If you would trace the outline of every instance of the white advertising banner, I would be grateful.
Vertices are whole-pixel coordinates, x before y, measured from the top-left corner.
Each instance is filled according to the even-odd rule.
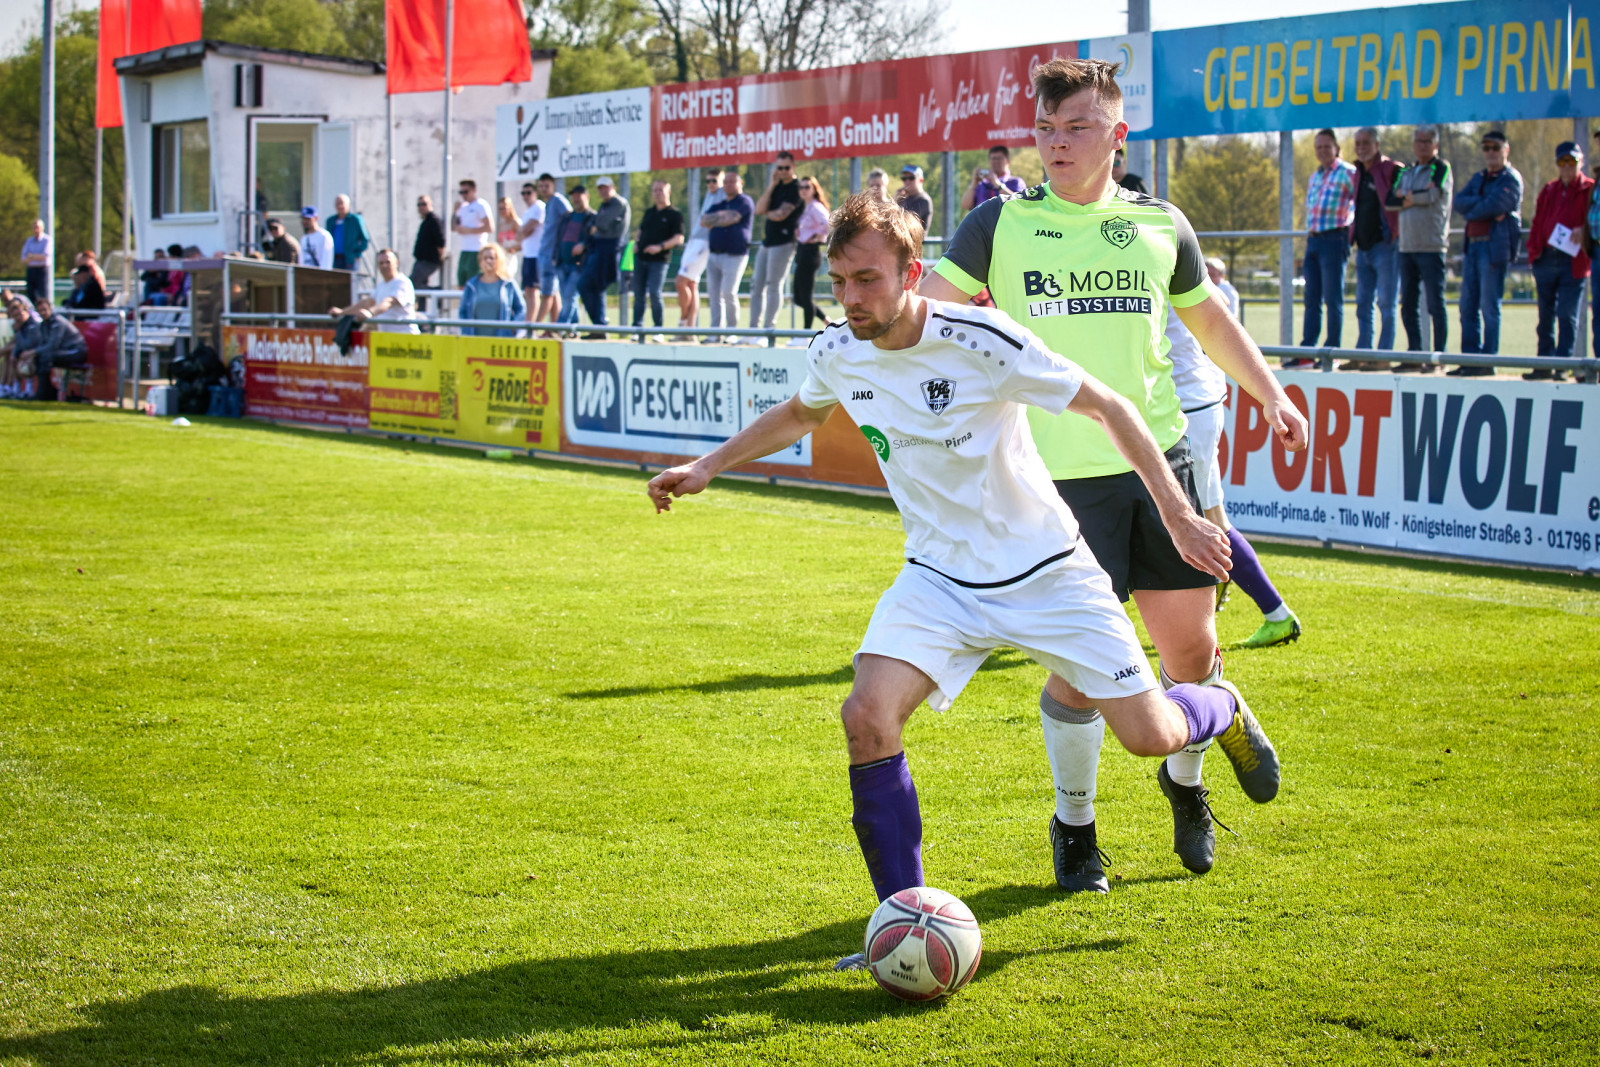
[[[1123,95],[1124,117],[1132,133],[1148,130],[1154,125],[1154,75],[1152,48],[1152,35],[1147,31],[1116,37],[1091,39],[1086,42],[1088,58],[1097,59],[1117,64],[1119,68],[1116,78]]]
[[[498,180],[507,182],[531,178],[547,172],[556,177],[606,173],[617,174],[650,170],[650,90],[646,88],[565,97],[498,106],[496,116],[496,160]]]
[[[797,391],[805,375],[805,349],[681,346],[570,342],[563,344],[566,440],[579,445],[694,457],[706,453]],[[811,465],[811,439],[808,435],[789,449],[763,458],[761,462],[806,466]]]
[[[1257,402],[1233,387],[1219,453],[1229,520],[1244,531],[1313,538],[1487,560],[1585,570],[1600,570],[1600,386],[1286,371],[1278,374],[1292,401],[1308,414],[1312,442],[1305,452],[1289,454],[1276,442]]]

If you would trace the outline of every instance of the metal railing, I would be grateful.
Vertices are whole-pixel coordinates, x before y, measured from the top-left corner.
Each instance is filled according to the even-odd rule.
[[[781,339],[810,338],[817,331],[730,327],[667,327],[608,325],[603,326],[586,323],[516,322],[496,322],[492,320],[418,317],[409,319],[371,319],[361,327],[368,332],[403,333],[415,326],[421,334],[466,328],[490,331],[479,336],[501,336],[506,339],[540,339],[547,335],[566,340],[597,339],[586,335],[621,335],[625,337],[709,338],[730,339],[745,337],[757,338],[768,347],[777,347]],[[253,324],[266,325],[284,323],[293,329],[296,323],[308,324],[298,328],[333,329],[333,322],[327,314],[303,313],[229,313],[220,316],[224,324],[240,325]]]
[[[1435,367],[1450,366],[1531,369],[1571,372],[1576,381],[1593,384],[1600,380],[1600,359],[1587,357],[1520,356],[1501,354],[1473,354],[1342,348],[1260,345],[1263,355],[1269,358],[1308,359],[1316,363],[1321,372],[1337,371],[1336,361],[1368,362],[1394,362]]]

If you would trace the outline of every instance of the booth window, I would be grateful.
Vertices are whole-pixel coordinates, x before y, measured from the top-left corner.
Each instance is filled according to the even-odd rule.
[[[207,121],[201,120],[158,126],[154,128],[155,148],[153,155],[155,173],[153,185],[156,193],[155,216],[203,213],[212,211],[209,134]]]

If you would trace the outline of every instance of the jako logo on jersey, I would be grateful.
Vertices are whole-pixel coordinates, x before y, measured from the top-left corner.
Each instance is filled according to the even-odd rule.
[[[1025,295],[1030,297],[1039,296],[1048,296],[1054,298],[1062,296],[1062,291],[1053,273],[1048,275],[1038,271],[1026,271],[1023,276]]]
[[[1114,681],[1136,676],[1141,672],[1141,668],[1137,665],[1134,665],[1120,670],[1112,677]]]
[[[949,326],[945,326],[939,330],[941,338],[948,338],[954,333],[953,328]]]
[[[1103,222],[1100,229],[1102,236],[1110,243],[1119,249],[1126,249],[1138,235],[1138,227],[1129,220],[1119,217],[1114,217]]]
[[[874,395],[872,390],[857,390],[852,392],[852,400],[858,401],[863,400],[872,400]]]
[[[891,447],[886,435],[876,428],[869,425],[863,425],[859,428],[869,442],[881,461],[887,463],[891,456]]]
[[[1037,229],[1034,237],[1047,237],[1061,239],[1063,235],[1061,232],[1045,229]]]
[[[575,356],[570,360],[575,387],[572,391],[573,401],[573,422],[576,429],[615,433],[621,433],[620,383],[615,365],[610,358]]]
[[[953,400],[953,393],[956,383],[949,379],[936,378],[921,382],[921,390],[928,408],[936,415],[941,414]]]

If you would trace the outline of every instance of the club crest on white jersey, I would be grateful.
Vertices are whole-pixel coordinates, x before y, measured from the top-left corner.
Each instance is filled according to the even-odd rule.
[[[933,378],[921,383],[921,391],[925,402],[930,410],[936,415],[942,414],[952,401],[956,384],[954,380],[946,378]]]

